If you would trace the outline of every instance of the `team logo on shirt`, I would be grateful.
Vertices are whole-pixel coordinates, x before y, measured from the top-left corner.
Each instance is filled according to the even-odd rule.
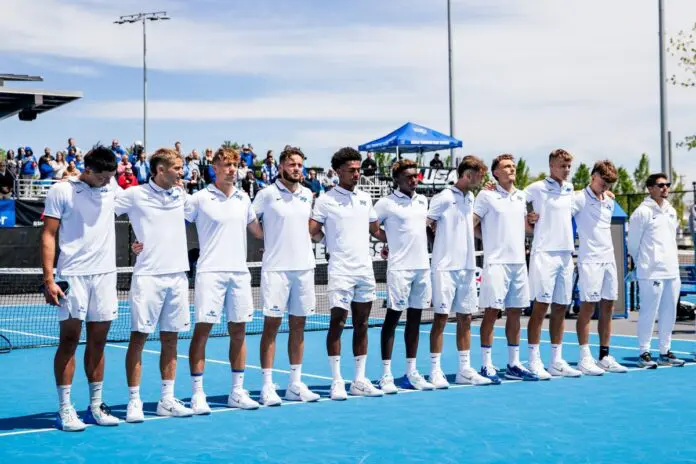
[[[564,193],[565,191],[566,193],[571,192],[572,188],[571,190],[571,187],[567,187],[564,189]]]
[[[367,205],[367,201],[365,200],[360,200],[360,205],[366,206]]]
[[[307,203],[309,201],[307,197],[303,196],[299,196],[298,198],[303,202]]]
[[[659,281],[654,281],[653,284],[654,287],[659,287],[661,286],[661,282]]]
[[[422,205],[426,204],[424,203],[426,202],[422,199],[418,199],[418,203]]]

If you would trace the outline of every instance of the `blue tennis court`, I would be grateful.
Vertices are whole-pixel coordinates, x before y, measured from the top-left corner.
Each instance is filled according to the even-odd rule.
[[[53,348],[17,350],[1,357],[5,400],[0,405],[0,461],[5,462],[69,461],[78,462],[97,460],[104,462],[154,460],[170,462],[370,462],[417,461],[440,462],[693,462],[696,458],[693,387],[696,382],[696,370],[690,362],[685,368],[662,368],[651,371],[635,369],[636,339],[629,336],[614,336],[612,354],[633,370],[626,374],[608,374],[599,378],[555,379],[549,382],[505,382],[498,387],[453,387],[445,391],[421,392],[405,391],[385,398],[350,398],[345,402],[329,401],[330,371],[325,352],[325,332],[308,332],[305,339],[304,381],[323,398],[318,404],[284,403],[281,407],[247,411],[226,408],[230,380],[226,337],[209,340],[204,386],[214,414],[184,419],[158,418],[153,414],[159,397],[158,341],[148,342],[143,359],[142,397],[145,403],[146,423],[108,428],[91,427],[81,433],[63,433],[52,428],[57,403],[52,371]],[[107,349],[107,371],[104,386],[104,398],[118,416],[124,418],[127,399],[124,366],[126,344],[112,343]],[[262,386],[258,355],[259,335],[248,336],[248,365],[245,385],[255,397]],[[189,398],[191,389],[186,356],[189,340],[181,340],[176,392],[179,398]],[[288,334],[279,334],[275,379],[282,393],[288,381],[286,345]],[[80,361],[84,347],[80,347],[72,398],[79,412],[87,406],[88,392]],[[371,328],[367,374],[374,380],[380,377],[379,328]],[[452,383],[457,366],[453,324],[449,324],[442,364]],[[429,373],[428,326],[423,325],[418,365],[422,373]],[[350,347],[350,329],[344,333],[343,376],[352,379],[353,363]],[[503,329],[496,328],[495,363],[504,368],[506,351]],[[403,341],[396,339],[393,368],[396,375],[405,368]],[[691,358],[692,341],[675,341],[673,349],[681,357]],[[574,335],[568,332],[564,353],[570,361],[578,358]],[[473,336],[472,361],[479,365],[478,336]],[[544,360],[549,356],[549,342],[542,344]]]

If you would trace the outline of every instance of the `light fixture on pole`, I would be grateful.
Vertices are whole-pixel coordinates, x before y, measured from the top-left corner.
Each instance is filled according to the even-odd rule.
[[[159,12],[143,13],[139,13],[130,15],[120,16],[118,20],[114,21],[115,24],[122,25],[128,23],[132,23],[141,22],[143,29],[143,151],[147,153],[147,44],[146,21],[170,20],[171,18],[163,11],[157,11]]]

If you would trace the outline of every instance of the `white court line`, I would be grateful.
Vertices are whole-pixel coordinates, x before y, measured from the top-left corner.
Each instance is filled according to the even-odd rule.
[[[12,432],[0,433],[0,437],[39,433],[56,432],[60,430],[53,428],[43,428],[45,429],[25,430]],[[231,408],[212,409],[211,414],[234,412],[241,411],[241,409]],[[144,418],[145,421],[149,421],[169,419],[187,420],[183,418],[165,417],[157,416],[153,416]],[[313,403],[293,402],[283,401],[282,407],[297,405],[308,405]],[[410,393],[424,393],[424,391],[412,390],[404,390],[400,389],[398,395]],[[457,389],[474,387],[471,385],[455,385],[450,385],[449,389]],[[502,380],[501,385],[523,382],[519,380]],[[649,369],[635,368],[629,368],[629,372],[649,371]],[[347,400],[363,399],[367,397],[355,396],[348,395]],[[322,397],[316,403],[329,401],[333,401],[330,398]],[[567,379],[560,377],[554,377],[551,381],[562,381]],[[696,363],[688,363],[683,367],[696,366]],[[662,369],[673,368],[669,366],[658,366],[658,369]],[[131,426],[123,421],[119,421],[126,426]],[[497,388],[497,386],[488,386],[485,388]],[[619,376],[623,374],[608,374],[611,376],[615,375]],[[267,406],[260,405],[260,408],[267,408]],[[437,394],[432,391],[427,394]],[[570,381],[577,381],[577,379],[573,379]],[[94,426],[88,424],[87,427]],[[384,395],[388,397],[393,395]]]

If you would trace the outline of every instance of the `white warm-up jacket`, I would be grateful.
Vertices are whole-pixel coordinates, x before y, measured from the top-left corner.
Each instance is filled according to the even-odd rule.
[[[654,199],[647,197],[630,216],[627,247],[629,253],[633,258],[636,268],[637,278],[651,280],[679,278],[679,267],[676,234],[679,223],[676,212],[669,202],[664,200],[661,208]]]

